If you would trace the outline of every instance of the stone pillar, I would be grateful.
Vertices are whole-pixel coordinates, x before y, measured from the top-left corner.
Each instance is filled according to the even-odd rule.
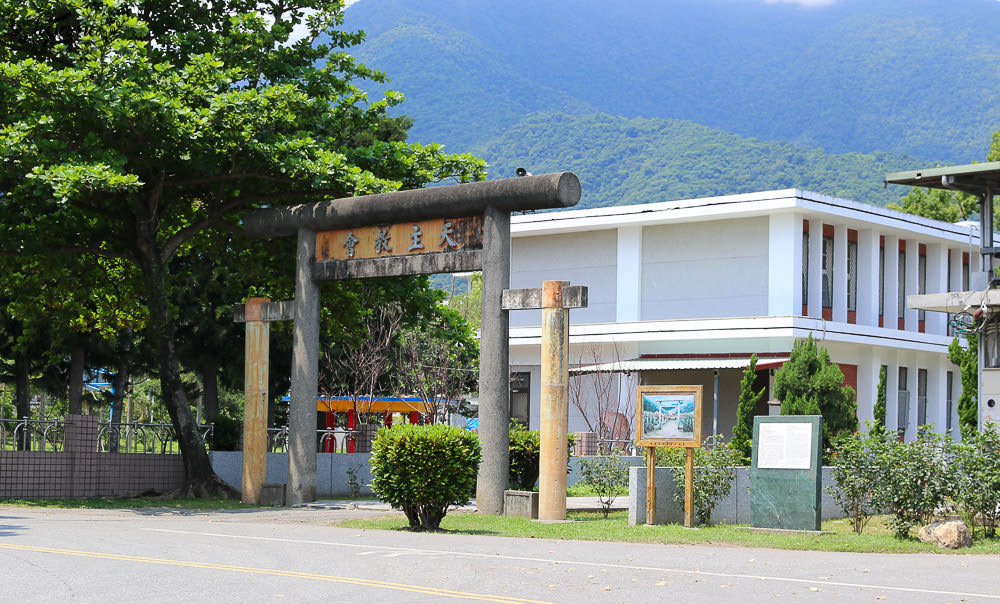
[[[299,229],[297,247],[291,387],[291,398],[288,414],[289,435],[288,440],[289,461],[287,490],[288,504],[292,505],[314,501],[316,494],[316,471],[317,461],[316,424],[318,380],[318,343],[320,296],[318,284],[312,279],[312,268],[315,260],[315,232],[305,229]]]
[[[563,288],[570,284],[566,281],[544,281],[542,289],[541,398],[539,489],[539,520],[564,520],[566,516],[566,484],[568,420],[568,335],[568,309],[563,307]]]
[[[503,494],[508,485],[509,459],[509,334],[508,311],[502,307],[502,292],[510,286],[510,212],[490,207],[484,212],[483,241],[483,270],[479,408],[479,436],[482,447],[482,455],[477,484],[477,508],[481,513],[498,514],[503,513]]]
[[[266,477],[266,420],[268,395],[269,325],[262,317],[262,304],[270,301],[265,298],[251,298],[246,301],[245,310],[245,396],[242,456],[243,461],[241,502],[259,505],[262,487]]]

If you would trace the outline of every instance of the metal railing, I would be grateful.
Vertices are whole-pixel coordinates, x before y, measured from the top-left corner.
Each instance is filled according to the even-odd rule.
[[[103,422],[99,423],[98,442],[98,451],[102,452],[171,454],[180,452],[179,445],[173,425],[168,423],[140,423],[135,421],[130,423],[119,423]],[[214,423],[198,425],[198,431],[207,448],[214,428]]]
[[[173,425],[165,423],[120,423],[100,422],[98,428],[96,451],[101,452],[113,451],[117,442],[117,453],[179,453],[179,446]],[[65,442],[65,421],[60,419],[50,419],[6,418],[0,417],[0,451],[63,451]],[[197,427],[204,443],[208,444],[215,424],[203,424]]]
[[[331,453],[347,453],[352,451],[351,445],[354,445],[353,450],[358,451],[363,440],[363,431],[346,429],[320,429],[315,431],[317,436],[317,451]],[[286,453],[288,449],[288,427],[268,428],[267,433],[267,451],[275,453]]]
[[[63,447],[63,439],[65,431],[65,425],[61,420],[55,419],[38,420],[7,418],[0,417],[0,450],[25,451],[61,451]]]

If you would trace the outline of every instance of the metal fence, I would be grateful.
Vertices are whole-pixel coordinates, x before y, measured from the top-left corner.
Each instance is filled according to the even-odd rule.
[[[119,423],[103,422],[99,424],[98,443],[98,451],[103,452],[140,453],[156,453],[160,454],[175,453],[180,453],[179,445],[173,425],[166,423]],[[207,448],[214,428],[214,423],[198,425],[198,431]]]
[[[0,450],[39,451],[61,451],[63,447],[63,439],[65,432],[65,425],[63,421],[55,419],[50,420],[8,419],[0,417]]]
[[[163,454],[180,452],[175,430],[171,424],[163,423],[142,423],[138,422],[124,423],[101,422],[98,429],[97,452],[139,453],[154,453]],[[0,417],[0,451],[63,451],[66,421],[59,419],[45,419],[41,420],[6,418]],[[197,427],[204,443],[208,444],[215,424],[204,424]]]
[[[361,430],[339,429],[320,429],[315,431],[317,436],[317,452],[333,453],[366,452],[370,450],[371,436],[369,432]],[[268,428],[267,451],[275,453],[284,453],[288,451],[288,427]]]

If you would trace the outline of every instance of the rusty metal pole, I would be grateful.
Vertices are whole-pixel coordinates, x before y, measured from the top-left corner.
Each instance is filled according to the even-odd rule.
[[[539,474],[539,520],[566,520],[566,484],[568,453],[567,447],[568,425],[568,310],[563,303],[563,288],[570,286],[568,281],[544,281],[542,289],[541,380],[540,463]]]
[[[246,301],[245,312],[246,321],[245,362],[245,400],[243,434],[242,502],[259,505],[262,487],[266,474],[266,423],[268,391],[269,343],[269,323],[263,319],[262,304],[269,302],[268,298],[251,298]]]

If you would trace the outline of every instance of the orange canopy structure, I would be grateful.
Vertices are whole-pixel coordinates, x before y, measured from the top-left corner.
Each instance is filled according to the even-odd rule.
[[[375,397],[370,399],[366,397],[351,398],[347,397],[325,397],[317,400],[317,412],[347,412],[351,411],[370,412],[407,413],[413,412],[428,413],[432,410],[427,403],[418,397]]]

